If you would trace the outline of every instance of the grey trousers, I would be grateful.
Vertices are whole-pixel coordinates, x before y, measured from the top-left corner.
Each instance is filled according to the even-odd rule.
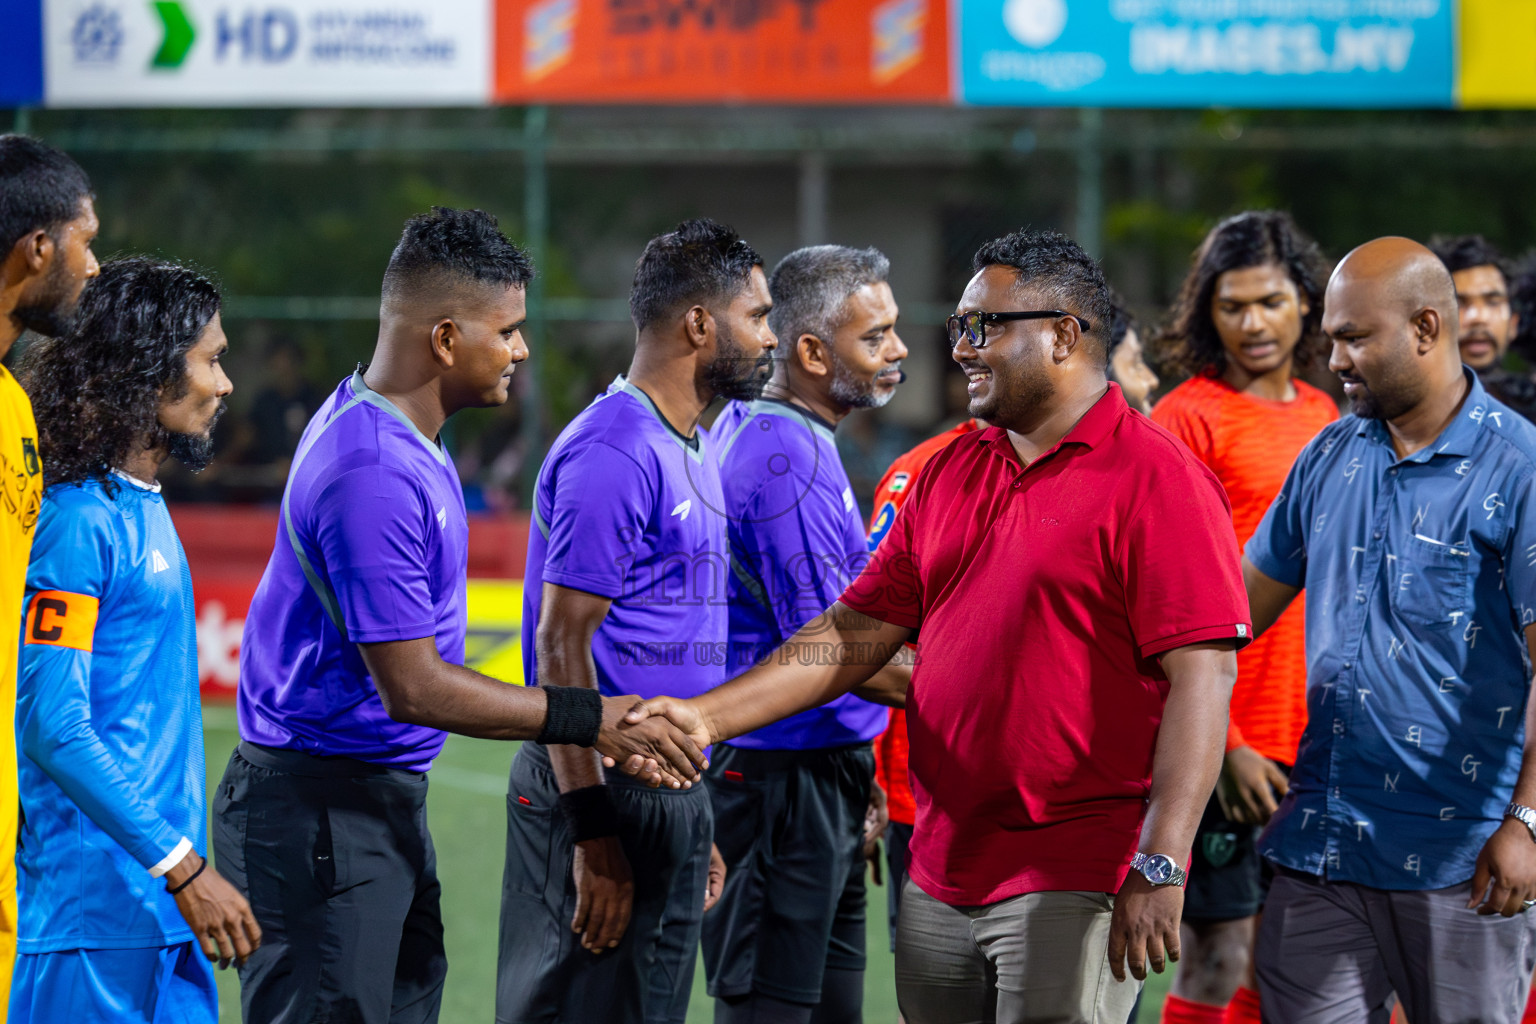
[[[953,907],[932,898],[909,879],[903,890],[896,945],[895,975],[900,1013],[912,1024],[1125,1024],[1141,987],[1134,979],[1116,982],[1109,968],[1106,954],[1113,900],[1103,892],[1037,892],[979,907]]]
[[[1483,917],[1466,908],[1471,883],[1431,891],[1387,891],[1344,882],[1332,882],[1282,869],[1274,879],[1263,914],[1255,957],[1265,1024],[1387,1024],[1394,991],[1412,1024],[1519,1024],[1536,964],[1536,914]]]

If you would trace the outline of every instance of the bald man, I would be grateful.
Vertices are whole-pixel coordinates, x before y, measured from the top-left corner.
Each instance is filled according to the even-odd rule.
[[[1245,552],[1244,571],[1256,630],[1262,632],[1307,587],[1308,720],[1287,794],[1258,844],[1278,868],[1259,933],[1257,959],[1264,1020],[1300,1024],[1387,1021],[1393,992],[1415,1024],[1443,1021],[1515,1022],[1521,1018],[1536,948],[1536,766],[1527,711],[1536,618],[1536,428],[1489,395],[1459,355],[1457,301],[1450,274],[1428,249],[1403,238],[1383,238],[1357,248],[1338,266],[1327,288],[1323,326],[1354,414],[1327,427],[1304,449]]]

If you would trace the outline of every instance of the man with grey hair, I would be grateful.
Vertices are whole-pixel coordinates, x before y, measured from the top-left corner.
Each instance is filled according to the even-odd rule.
[[[872,791],[874,764],[871,742],[886,726],[887,711],[862,697],[900,704],[910,670],[893,666],[856,692],[714,747],[708,778],[716,819],[716,844],[728,867],[723,896],[704,922],[702,944],[710,994],[716,997],[716,1024],[841,1024],[861,1021],[866,945],[862,826]],[[889,262],[878,250],[826,245],[797,249],[772,271],[770,325],[780,340],[773,377],[760,400],[729,403],[711,431],[717,441],[732,554],[727,676],[739,675],[829,608],[869,557],[861,517],[834,441],[835,426],[854,409],[884,406],[901,380],[906,348],[896,333],[897,307],[887,280]]]

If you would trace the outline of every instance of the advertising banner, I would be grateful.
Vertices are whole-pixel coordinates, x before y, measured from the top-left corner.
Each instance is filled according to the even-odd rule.
[[[252,4],[200,0],[45,0],[43,25],[47,105],[52,106],[208,106],[481,105],[489,100],[491,0],[258,0]]]
[[[1304,107],[1448,107],[1452,104],[1455,0],[1069,0],[954,0],[959,7],[957,53],[963,99],[966,103],[1020,105]]]
[[[1536,107],[1536,61],[1531,58],[1536,49],[1536,3],[1524,0],[1460,0],[1461,18],[1459,33],[1460,49],[1458,95],[1459,105],[1468,108],[1509,107],[1527,108]]]
[[[40,106],[43,98],[41,11],[40,0],[0,0],[0,107]]]
[[[948,55],[948,9],[946,0],[496,0],[495,96],[499,102],[788,102],[843,103],[894,102],[946,103],[951,101]]]

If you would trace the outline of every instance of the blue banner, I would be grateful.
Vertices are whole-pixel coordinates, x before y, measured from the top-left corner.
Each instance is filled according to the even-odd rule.
[[[1359,107],[1451,107],[1453,95],[1454,0],[958,0],[956,63],[964,103],[1027,106],[1069,105],[1143,107],[1202,106],[1318,108]]]
[[[41,0],[0,0],[0,107],[39,106],[43,98],[42,28]]]

